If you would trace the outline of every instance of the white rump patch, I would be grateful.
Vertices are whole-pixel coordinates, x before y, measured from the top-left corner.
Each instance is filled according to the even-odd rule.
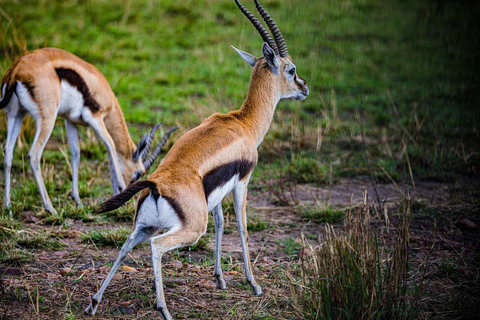
[[[165,229],[169,229],[168,233],[172,233],[180,229],[182,225],[179,217],[177,213],[169,203],[165,199],[160,196],[156,203],[154,197],[150,194],[145,200],[141,206],[137,218],[137,222],[141,223],[147,226],[155,226],[158,230]]]
[[[210,194],[208,197],[207,201],[208,209],[209,212],[219,204],[225,196],[229,194],[233,189],[238,182],[239,180],[239,174],[236,174],[228,181],[223,185],[214,189]]]
[[[37,124],[37,128],[40,123],[41,120],[39,111],[37,103],[33,100],[26,86],[24,85],[19,81],[17,81],[17,83],[16,92],[21,105],[35,120]]]

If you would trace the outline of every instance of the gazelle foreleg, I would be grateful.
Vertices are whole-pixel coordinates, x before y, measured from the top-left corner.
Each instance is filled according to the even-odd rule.
[[[19,106],[18,99],[16,95],[12,95],[9,105],[11,110],[7,114],[7,137],[4,150],[5,154],[4,158],[5,170],[5,184],[4,207],[6,209],[8,209],[10,205],[11,181],[11,170],[12,166],[13,154],[14,149],[25,114],[19,110]]]
[[[234,209],[236,216],[238,232],[239,232],[241,241],[244,261],[245,276],[247,281],[256,295],[262,295],[263,293],[260,286],[255,282],[252,271],[250,259],[248,243],[249,239],[247,227],[246,207],[246,203],[248,176],[247,178],[237,183],[233,190]]]
[[[90,114],[82,116],[88,124],[95,132],[104,143],[109,157],[109,164],[111,179],[112,186],[114,195],[118,194],[126,188],[126,186],[122,176],[118,159],[115,149],[114,142],[105,125],[101,117],[95,117]]]
[[[79,175],[80,151],[79,145],[78,143],[77,126],[73,123],[65,119],[65,123],[68,139],[71,157],[72,177],[72,191],[71,195],[74,201],[76,202],[77,206],[82,207],[81,201],[79,195],[78,179]]]
[[[221,252],[222,238],[224,230],[224,219],[221,201],[212,211],[214,219],[216,239],[216,249],[215,260],[214,275],[216,279],[216,287],[223,290],[226,289],[226,285],[225,281],[223,277],[221,266]]]
[[[136,245],[145,241],[152,235],[153,229],[151,228],[147,228],[143,225],[137,224],[133,233],[128,237],[126,241],[122,247],[118,257],[98,292],[92,297],[90,305],[85,309],[84,313],[87,314],[95,315],[99,304],[102,298],[104,292],[115,273],[127,255]]]
[[[175,231],[166,233],[150,239],[150,243],[152,255],[152,261],[155,278],[156,291],[157,297],[157,308],[161,313],[165,320],[170,320],[172,318],[166,306],[162,277],[162,273],[161,262],[163,254],[174,249],[195,243],[201,236],[204,232],[190,231],[182,229]]]

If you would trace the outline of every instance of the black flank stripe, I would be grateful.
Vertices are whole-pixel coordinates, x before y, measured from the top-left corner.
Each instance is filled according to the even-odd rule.
[[[17,83],[18,82],[15,82],[10,86],[9,87],[7,83],[7,87],[5,91],[5,94],[0,102],[0,109],[2,109],[6,107],[10,101],[11,98],[16,89]]]
[[[245,160],[240,160],[222,165],[212,170],[205,175],[203,179],[203,183],[206,200],[212,191],[217,188],[222,186],[231,179],[234,175],[239,174],[239,179],[243,179],[246,175],[252,171],[255,165],[253,162]]]
[[[71,69],[65,68],[55,68],[56,72],[60,79],[63,79],[70,83],[72,86],[76,87],[78,91],[82,94],[84,101],[84,105],[88,107],[93,113],[98,112],[100,108],[99,104],[96,101],[91,95],[89,90],[86,84],[82,78],[78,73]]]

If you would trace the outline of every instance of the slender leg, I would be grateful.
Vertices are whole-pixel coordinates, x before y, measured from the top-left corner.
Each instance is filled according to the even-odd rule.
[[[222,238],[224,230],[224,218],[222,208],[222,204],[220,203],[212,210],[214,219],[215,226],[216,240],[216,247],[215,262],[214,275],[216,279],[216,287],[223,290],[226,289],[226,285],[225,281],[223,277],[221,266],[221,252]]]
[[[248,244],[249,238],[247,228],[246,205],[247,185],[247,181],[245,180],[243,181],[239,181],[233,190],[234,209],[236,216],[237,222],[237,226],[240,236],[241,240],[245,271],[246,280],[250,285],[256,295],[262,295],[263,293],[259,285],[255,281],[252,272]]]
[[[89,117],[84,117],[84,119],[96,133],[104,143],[106,147],[108,154],[109,158],[110,170],[113,193],[115,195],[119,193],[125,189],[125,183],[121,174],[121,170],[117,156],[114,142],[111,136],[105,126],[104,122],[101,118]]]
[[[65,123],[69,144],[71,157],[72,173],[72,191],[71,195],[73,199],[79,207],[83,207],[79,196],[78,181],[79,171],[80,153],[80,149],[78,143],[77,126],[71,122],[65,119]]]
[[[127,255],[136,245],[145,241],[151,236],[153,232],[151,228],[146,228],[140,225],[137,225],[133,233],[128,237],[126,241],[122,247],[119,255],[107,277],[103,283],[97,294],[92,297],[90,305],[84,310],[84,313],[87,314],[95,315],[99,304],[102,298],[104,292],[115,273]]]
[[[47,142],[53,129],[55,122],[56,117],[51,117],[53,118],[36,119],[36,132],[34,140],[30,150],[28,154],[35,179],[39,188],[45,210],[55,215],[57,214],[56,210],[54,209],[45,187],[44,181],[42,175],[40,163],[42,153]]]
[[[17,95],[13,95],[10,102],[9,106],[16,103],[15,114],[8,113],[7,124],[7,137],[4,150],[5,154],[4,162],[5,166],[5,183],[4,208],[8,209],[10,205],[11,181],[11,170],[13,157],[13,153],[14,149],[19,133],[25,114],[19,111],[18,110],[18,100],[16,96]]]
[[[157,308],[161,313],[164,319],[167,320],[173,319],[172,318],[166,306],[163,286],[161,266],[161,261],[163,254],[173,249],[192,244],[196,242],[200,237],[204,233],[196,231],[190,231],[183,229],[171,233],[169,232],[150,239],[150,243],[152,255],[152,260],[155,278],[157,298]]]

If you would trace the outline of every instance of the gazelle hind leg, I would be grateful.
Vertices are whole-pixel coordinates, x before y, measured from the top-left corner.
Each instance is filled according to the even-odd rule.
[[[46,189],[42,175],[40,163],[41,157],[45,146],[49,138],[54,127],[56,117],[42,119],[38,118],[36,120],[36,132],[35,137],[30,150],[28,154],[33,173],[38,186],[45,210],[55,215],[57,214],[56,210],[54,209]]]
[[[247,227],[246,209],[247,181],[239,181],[233,190],[234,208],[236,216],[238,232],[239,232],[242,246],[242,250],[244,262],[245,276],[247,281],[250,285],[253,291],[257,295],[262,295],[263,293],[261,288],[255,281],[253,276],[251,264],[250,260],[249,249],[248,245],[249,239]]]
[[[172,318],[166,306],[163,286],[161,262],[163,254],[174,249],[195,243],[201,236],[203,232],[181,229],[173,232],[170,231],[166,233],[150,239],[150,243],[152,255],[152,261],[155,278],[156,291],[157,295],[157,308],[161,313],[164,319],[167,320],[173,319]]]
[[[79,170],[80,154],[80,150],[78,142],[77,126],[71,122],[65,119],[65,124],[68,138],[71,157],[72,175],[72,191],[71,195],[73,200],[76,202],[77,206],[82,207],[81,201],[79,196],[78,181]]]
[[[221,252],[222,238],[224,230],[224,219],[222,207],[221,202],[212,210],[213,214],[215,227],[216,241],[215,265],[214,270],[214,275],[216,279],[216,287],[223,290],[226,289],[226,285],[225,281],[223,277],[221,266]]]
[[[4,150],[5,156],[4,155],[5,175],[5,184],[4,207],[6,209],[8,209],[10,205],[11,183],[11,172],[14,148],[16,143],[25,114],[18,109],[19,107],[18,99],[16,95],[12,95],[9,105],[10,110],[7,117],[7,138],[5,144]]]
[[[98,292],[92,297],[90,305],[84,310],[84,313],[87,314],[95,315],[99,304],[102,298],[104,292],[115,273],[127,255],[136,245],[145,241],[151,236],[153,232],[152,228],[147,228],[141,225],[137,225],[133,233],[129,236],[124,244],[121,249],[118,257]]]

